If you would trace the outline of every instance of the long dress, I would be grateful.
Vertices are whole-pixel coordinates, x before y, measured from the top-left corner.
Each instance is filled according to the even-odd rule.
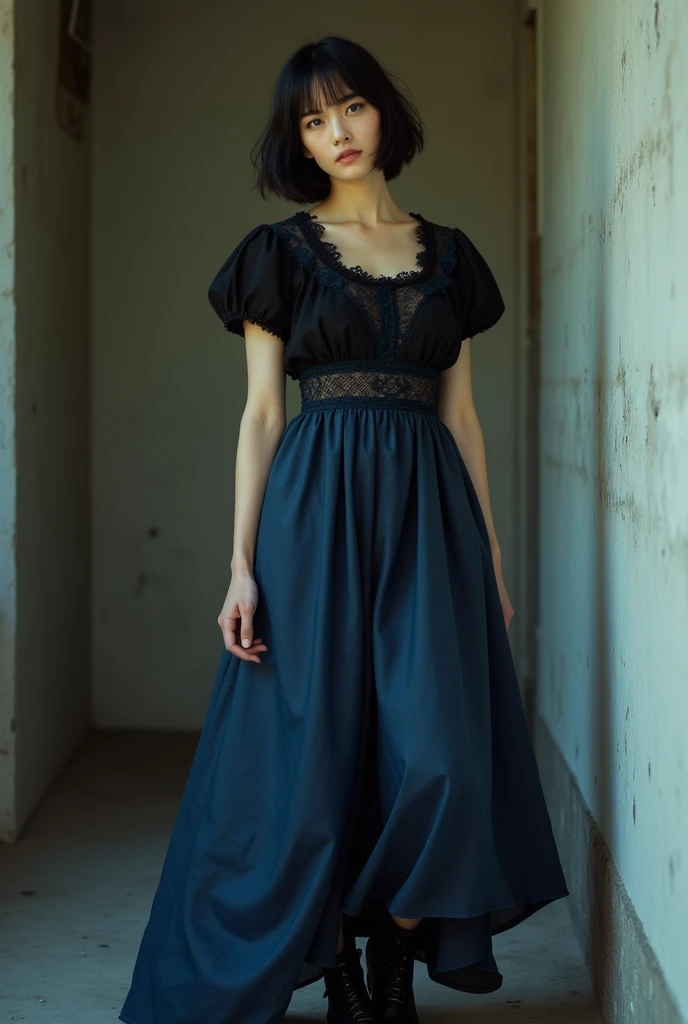
[[[485,522],[473,485],[453,435],[438,415],[439,375],[457,360],[463,340],[489,329],[505,311],[502,296],[486,261],[462,229],[438,225],[417,214],[418,267],[388,278],[346,265],[315,214],[301,210],[283,220],[255,227],[239,242],[212,280],[208,298],[227,330],[243,336],[243,319],[260,325],[283,341],[285,371],[299,382],[302,405],[280,438],[265,490],[256,541],[254,571],[259,593],[253,630],[268,646],[259,665],[222,650],[215,684],[120,1018],[127,1024],[279,1024],[296,989],[322,978],[324,965],[335,965],[340,910],[349,936],[369,936],[387,912],[424,920],[416,954],[433,981],[458,991],[495,991],[503,982],[492,952],[492,937],[568,893],[541,786],[503,616]]]

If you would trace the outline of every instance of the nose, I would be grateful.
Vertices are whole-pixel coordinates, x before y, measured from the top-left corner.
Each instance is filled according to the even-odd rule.
[[[339,116],[335,116],[331,121],[332,126],[333,140],[335,144],[346,142],[350,141],[351,135],[343,117]]]

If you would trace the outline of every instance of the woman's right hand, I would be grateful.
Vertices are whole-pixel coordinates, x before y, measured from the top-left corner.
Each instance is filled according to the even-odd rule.
[[[267,646],[261,642],[261,638],[253,638],[253,617],[258,601],[258,589],[252,574],[246,573],[232,576],[227,596],[218,620],[223,636],[226,649],[242,659],[260,663],[261,659],[257,655],[257,651],[267,651]],[[240,637],[237,633],[237,622],[241,620]]]

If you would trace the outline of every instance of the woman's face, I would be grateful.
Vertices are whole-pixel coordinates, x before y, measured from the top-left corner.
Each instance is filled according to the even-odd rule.
[[[345,181],[359,179],[370,172],[378,149],[380,132],[380,112],[360,95],[346,89],[346,95],[342,102],[333,106],[326,106],[323,96],[319,95],[316,110],[307,112],[300,120],[300,133],[305,155],[315,160],[322,170],[330,176]],[[342,160],[337,159],[343,152],[351,149],[358,151],[358,155]]]

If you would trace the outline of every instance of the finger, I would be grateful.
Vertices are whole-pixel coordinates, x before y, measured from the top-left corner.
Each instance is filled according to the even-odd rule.
[[[235,624],[237,620],[233,616],[225,620],[220,620],[224,643],[227,650],[237,654],[240,652],[242,656],[246,654],[246,650],[242,649],[239,645],[239,640],[236,634]],[[259,650],[267,651],[268,647],[262,643],[262,638],[256,637],[247,652],[252,655]],[[259,660],[252,657],[251,660]]]
[[[230,621],[229,623],[226,622],[222,624],[222,631],[225,644],[225,647],[229,650],[238,644],[234,622]]]
[[[249,648],[253,640],[253,615],[251,610],[240,607],[241,619],[241,646],[244,648]]]
[[[236,644],[230,648],[230,653],[234,654],[242,660],[252,661],[260,663],[261,659],[257,655],[257,650],[268,650],[265,645],[253,647],[249,650],[243,649],[240,645]]]
[[[223,616],[219,616],[217,621],[222,633],[226,649],[230,649],[231,646],[237,644],[236,629],[236,624],[238,620],[238,615],[227,615]]]
[[[229,649],[229,653],[233,654],[241,660],[258,662],[260,659],[256,656],[245,650],[239,645],[235,645]]]
[[[236,648],[244,653],[253,654],[260,650],[267,650],[267,646],[258,639],[256,639],[251,643],[250,648],[244,648],[240,646],[238,642],[235,644]]]

